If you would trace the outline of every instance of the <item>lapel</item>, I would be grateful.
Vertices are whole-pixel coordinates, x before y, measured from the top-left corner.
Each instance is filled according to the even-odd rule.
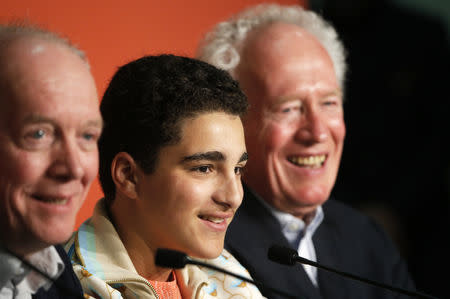
[[[321,298],[319,291],[313,286],[309,278],[303,268],[300,264],[292,266],[280,265],[267,259],[267,252],[270,246],[275,244],[285,246],[289,246],[288,242],[283,235],[279,223],[276,219],[249,188],[244,185],[244,199],[233,220],[227,232],[225,246],[239,261],[250,273],[253,279],[263,284],[264,286],[279,289],[305,299],[317,299]],[[282,297],[268,291],[261,290],[264,296],[273,299]]]
[[[47,290],[41,288],[36,294],[32,295],[31,299],[51,299],[49,298],[58,299],[80,299],[84,298],[82,289],[79,281],[72,269],[71,263],[67,255],[62,246],[58,245],[54,245],[65,265],[65,268],[63,272],[58,278],[57,280],[59,284],[67,288],[72,290],[74,294],[70,294],[65,291],[54,284]]]
[[[327,202],[323,206],[325,216],[324,220],[315,233],[313,237],[317,258],[317,262],[335,269],[344,269],[343,254],[342,250],[351,250],[350,248],[344,249],[338,245],[342,245],[333,227],[339,224],[330,219],[330,213],[326,213],[327,207]],[[351,298],[350,293],[350,288],[348,279],[337,274],[322,269],[318,269],[318,279],[321,292],[324,298],[331,298],[336,299],[341,298],[346,299]]]

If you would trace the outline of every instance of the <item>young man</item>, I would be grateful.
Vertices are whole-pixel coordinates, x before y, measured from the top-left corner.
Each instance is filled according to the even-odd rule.
[[[226,230],[242,200],[243,192],[241,182],[242,169],[247,160],[243,129],[240,117],[246,112],[247,102],[237,83],[225,72],[198,60],[168,55],[144,57],[122,66],[114,76],[101,102],[101,112],[104,119],[105,127],[99,142],[100,158],[100,180],[106,197],[97,203],[93,217],[81,226],[66,247],[75,264],[74,268],[86,292],[93,296],[102,296],[112,294],[113,298],[230,298],[234,296],[257,299],[261,296],[256,288],[243,282],[213,271],[204,271],[196,266],[187,266],[182,271],[157,267],[154,262],[157,248],[168,248],[182,251],[193,257],[208,259],[220,258],[210,261],[218,266],[243,275],[249,275],[226,251],[221,255]]]

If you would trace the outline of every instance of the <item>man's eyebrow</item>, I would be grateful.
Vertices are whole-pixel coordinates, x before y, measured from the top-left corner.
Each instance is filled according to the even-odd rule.
[[[42,122],[50,123],[54,123],[55,121],[50,118],[45,117],[37,114],[32,114],[24,119],[24,122],[27,123],[44,123]]]
[[[99,120],[91,120],[86,123],[87,126],[97,126],[101,128],[103,128],[103,120],[101,119],[97,119]]]
[[[286,96],[282,96],[278,97],[276,102],[272,105],[275,107],[278,107],[286,103],[290,102],[301,101],[301,99],[299,96],[295,95],[288,95]],[[341,97],[343,96],[342,91],[340,88],[337,88],[323,95],[322,98],[324,98],[332,96],[337,96]]]
[[[337,89],[331,92],[326,94],[324,97],[335,96],[341,97],[342,99],[343,94],[341,90],[342,89]]]
[[[241,156],[238,162],[239,163],[245,161],[249,160],[248,159],[248,153],[246,152],[244,152]]]
[[[195,154],[183,157],[181,161],[183,163],[193,161],[205,160],[216,161],[224,161],[225,157],[221,152],[217,151],[212,151],[208,152],[204,152],[196,153]]]
[[[184,157],[181,162],[183,163],[193,161],[205,160],[214,161],[222,161],[226,160],[226,158],[221,152],[217,151],[210,151],[212,152],[198,153]],[[248,159],[248,153],[244,152],[239,159],[238,163],[249,160]]]
[[[27,123],[33,124],[34,123],[48,123],[55,124],[57,123],[54,119],[50,118],[40,115],[36,114],[33,114],[25,118],[24,122]],[[99,119],[97,120],[90,120],[85,123],[85,125],[90,126],[97,126],[102,128],[103,126],[103,120]]]
[[[300,101],[300,98],[297,96],[282,96],[277,98],[276,102],[272,103],[271,106],[275,108],[276,108],[283,105],[283,104],[291,102]]]

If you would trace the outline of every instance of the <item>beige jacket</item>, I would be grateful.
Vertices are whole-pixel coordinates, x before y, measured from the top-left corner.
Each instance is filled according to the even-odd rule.
[[[98,200],[93,216],[80,226],[79,230],[75,232],[70,240],[66,243],[65,248],[72,261],[74,270],[77,275],[86,294],[95,298],[159,298],[155,291],[149,282],[138,274],[121,240],[114,227],[108,218],[104,205],[104,200]],[[256,287],[246,282],[218,272],[193,265],[189,265],[180,270],[175,270],[178,285],[183,298],[207,299],[212,298],[264,298]],[[248,273],[231,254],[224,250],[221,256],[213,260],[207,260],[208,263],[225,269],[231,272],[250,278]]]

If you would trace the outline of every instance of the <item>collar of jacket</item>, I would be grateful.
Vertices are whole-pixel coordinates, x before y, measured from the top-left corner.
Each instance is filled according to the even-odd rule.
[[[149,284],[147,280],[138,274],[117,232],[108,217],[103,198],[96,205],[94,212],[92,217],[82,224],[78,230],[66,244],[65,248],[74,264],[79,264],[90,274],[94,275],[105,282],[110,285],[119,284],[123,284],[132,289],[134,294],[148,294],[155,293],[153,287]],[[208,286],[208,278],[206,274],[196,266],[189,265],[180,270],[175,270],[177,278],[177,282],[183,298],[193,298],[204,297],[200,294],[204,291],[204,286]]]

